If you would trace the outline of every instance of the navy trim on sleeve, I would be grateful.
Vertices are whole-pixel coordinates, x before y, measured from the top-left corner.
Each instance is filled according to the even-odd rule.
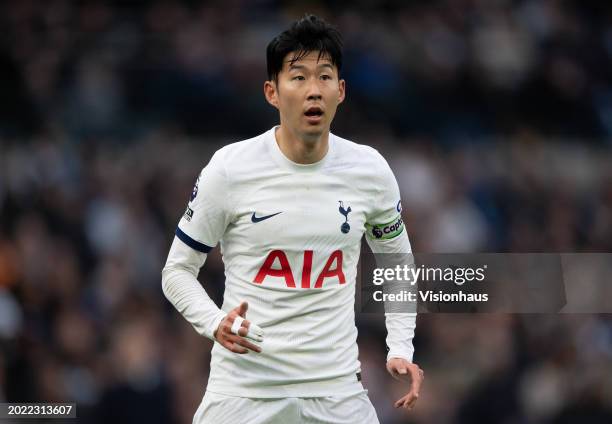
[[[190,237],[179,228],[177,227],[175,234],[182,241],[187,245],[195,250],[205,253],[209,253],[213,248],[213,247],[208,246],[195,240]]]

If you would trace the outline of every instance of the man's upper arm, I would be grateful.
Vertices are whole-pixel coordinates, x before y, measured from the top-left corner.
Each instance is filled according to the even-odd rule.
[[[231,215],[229,207],[229,183],[220,155],[218,151],[211,159],[209,163],[201,172],[197,179],[184,214],[180,220],[175,234],[183,243],[200,252],[207,253],[215,246],[222,237],[231,219]]]
[[[401,213],[402,209],[398,184],[392,171],[385,160],[379,154],[379,184],[376,199],[372,199],[373,208],[367,217],[366,226],[366,240],[374,253],[411,253],[410,244],[407,237]]]

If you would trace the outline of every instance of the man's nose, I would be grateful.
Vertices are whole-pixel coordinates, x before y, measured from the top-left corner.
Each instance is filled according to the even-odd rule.
[[[308,89],[308,95],[307,99],[310,100],[321,100],[322,97],[320,88],[317,79],[312,79],[309,84]]]

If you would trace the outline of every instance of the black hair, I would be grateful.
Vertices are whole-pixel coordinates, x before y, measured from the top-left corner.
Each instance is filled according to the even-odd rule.
[[[307,14],[304,17],[294,22],[291,27],[274,38],[267,46],[267,66],[268,80],[276,80],[283,66],[283,61],[287,54],[294,52],[295,56],[290,60],[292,64],[314,51],[319,51],[319,60],[323,57],[329,57],[331,63],[337,67],[339,74],[342,66],[342,37],[337,28],[329,24],[315,15]]]

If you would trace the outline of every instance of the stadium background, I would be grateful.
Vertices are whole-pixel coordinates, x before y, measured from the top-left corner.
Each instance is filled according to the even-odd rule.
[[[275,1],[171,2],[38,1],[20,0],[0,4],[0,401],[76,401],[81,422],[189,423],[206,387],[211,342],[198,336],[161,294],[160,273],[177,222],[183,211],[197,173],[218,146],[261,133],[276,123],[276,114],[262,96],[267,41],[307,10],[338,24],[345,37],[345,73],[348,95],[332,128],[336,134],[379,148],[392,165],[403,193],[404,218],[416,252],[612,252],[612,3],[603,1],[536,1],[478,0],[294,3]],[[392,404],[408,387],[395,383],[384,370],[384,327],[380,320],[361,316],[359,340],[364,380],[382,423],[612,423],[612,320],[606,315],[427,315],[418,317],[415,360],[426,370],[426,382],[414,412],[394,411]],[[200,278],[212,297],[222,299],[223,266],[218,253],[210,255]]]

